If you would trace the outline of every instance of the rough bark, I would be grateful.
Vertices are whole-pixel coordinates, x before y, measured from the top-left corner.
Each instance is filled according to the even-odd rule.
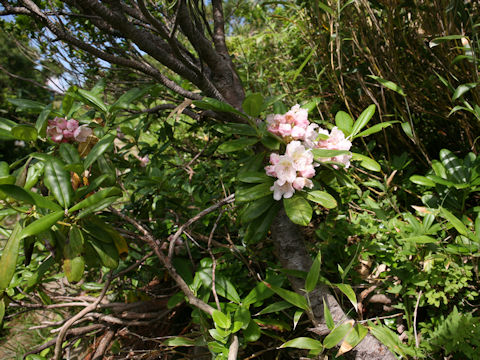
[[[276,255],[284,268],[292,270],[308,271],[312,265],[312,260],[306,250],[303,237],[297,226],[291,222],[283,210],[280,210],[272,226],[272,237],[274,242]],[[325,300],[335,323],[347,320],[347,316],[335,298],[326,286],[320,286],[312,292],[309,296],[313,312],[310,316],[317,329],[317,333],[325,331],[323,308],[323,302]],[[368,334],[361,343],[356,346],[351,355],[356,359],[361,360],[392,360],[396,358],[383,344],[370,334]],[[295,291],[302,294],[301,288],[304,288],[304,280],[291,276],[290,275],[289,279]]]

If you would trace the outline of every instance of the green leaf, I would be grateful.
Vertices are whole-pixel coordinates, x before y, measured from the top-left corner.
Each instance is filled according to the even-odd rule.
[[[275,202],[273,206],[271,206],[264,216],[261,216],[252,221],[248,227],[245,235],[244,240],[247,243],[256,243],[264,239],[267,234],[274,219],[280,207],[279,203]]]
[[[259,326],[252,320],[251,320],[248,326],[244,331],[243,333],[245,342],[253,342],[257,341],[260,338],[261,334],[261,330]]]
[[[107,107],[102,100],[98,96],[91,92],[82,89],[78,89],[77,92],[78,97],[82,100],[87,104],[92,106],[103,113],[107,113],[108,112],[108,108]]]
[[[430,41],[437,42],[441,42],[453,40],[460,40],[463,38],[467,38],[463,35],[448,35],[450,36],[437,37]]]
[[[279,347],[282,348],[296,348],[300,349],[319,350],[323,350],[323,346],[321,342],[307,337],[299,337],[286,342]]]
[[[401,125],[402,129],[407,136],[411,139],[413,140],[414,138],[413,132],[411,127],[410,123],[406,122],[402,122]]]
[[[335,326],[335,324],[333,320],[333,318],[329,309],[326,301],[323,298],[324,310],[324,316],[326,325],[329,330],[333,330]]]
[[[363,111],[355,122],[353,126],[352,131],[350,135],[352,138],[360,132],[367,124],[373,116],[377,107],[373,104]]]
[[[271,197],[267,196],[262,198],[258,199],[247,204],[247,205],[241,213],[240,218],[242,224],[247,224],[256,219],[263,214],[273,205],[275,200]]]
[[[192,339],[184,337],[176,336],[163,341],[163,344],[166,346],[195,346],[196,344],[194,339]]]
[[[338,344],[351,330],[353,327],[353,321],[349,322],[346,322],[338,326],[330,333],[326,336],[323,342],[324,347],[328,349],[332,348]]]
[[[268,176],[265,172],[255,172],[247,171],[238,174],[238,180],[242,182],[249,183],[263,183],[272,179],[272,178]]]
[[[450,175],[454,178],[457,183],[467,183],[467,173],[462,160],[461,160],[450,151],[446,149],[442,149],[440,152],[440,159],[445,168]]]
[[[1,161],[0,164],[0,177],[8,176],[10,173],[9,164],[7,162],[3,161]]]
[[[54,196],[58,202],[63,208],[67,208],[70,204],[73,194],[73,190],[71,185],[70,174],[64,168],[64,166],[61,161],[55,158],[51,158],[45,163],[44,172],[44,180],[45,184],[50,191]]]
[[[300,196],[296,195],[288,199],[284,198],[283,201],[284,207],[287,215],[293,223],[304,226],[306,226],[309,224],[312,217],[313,210],[307,200]]]
[[[212,316],[216,326],[217,326],[224,329],[229,329],[231,325],[231,321],[230,317],[224,314],[220,311],[216,310],[214,310]]]
[[[452,97],[452,99],[453,101],[457,99],[469,91],[477,86],[477,83],[466,83],[468,84],[463,84],[459,86],[456,88]]]
[[[96,203],[89,206],[80,211],[76,217],[77,219],[81,219],[89,215],[100,211],[108,207],[118,200],[118,196],[113,196],[101,200]]]
[[[300,310],[295,311],[293,319],[293,329],[295,329],[298,324],[299,321],[301,317],[305,312],[306,311],[302,310],[298,309]]]
[[[408,179],[412,182],[416,184],[429,187],[433,187],[435,186],[435,182],[430,179],[426,178],[427,177],[417,175],[413,175]]]
[[[113,134],[107,134],[94,146],[86,157],[84,161],[84,168],[87,169],[109,148],[114,141],[114,140],[116,136]]]
[[[53,210],[55,211],[63,209],[59,205],[38,194],[15,185],[11,184],[0,184],[0,190],[9,196],[17,201],[27,203],[38,207]]]
[[[260,113],[263,109],[264,98],[263,97],[260,93],[252,93],[245,98],[243,102],[242,107],[246,114],[251,116],[255,118],[259,116]]]
[[[375,80],[387,88],[394,91],[403,96],[407,96],[406,95],[401,87],[394,83],[394,82],[386,80],[377,76],[373,75],[366,75],[369,77]]]
[[[250,312],[247,308],[243,306],[239,306],[235,312],[234,317],[234,322],[239,322],[243,325],[241,325],[241,329],[245,330],[248,326],[251,320],[251,316]]]
[[[372,134],[376,133],[387,127],[391,126],[393,124],[399,122],[397,121],[392,121],[388,122],[383,122],[375,125],[361,132],[355,136],[355,138],[368,136]]]
[[[34,274],[28,279],[27,283],[27,287],[29,287],[30,288],[39,283],[39,282],[47,271],[55,264],[55,259],[53,256],[49,256],[46,260],[42,262]]]
[[[69,259],[64,259],[63,266],[63,271],[64,271],[68,281],[71,283],[80,281],[82,279],[85,267],[85,261],[83,256],[79,256]]]
[[[348,334],[345,339],[342,343],[340,348],[336,356],[337,357],[351,350],[360,343],[367,334],[369,330],[358,322]]]
[[[381,171],[381,167],[379,163],[369,157],[366,156],[361,154],[356,153],[352,153],[352,160],[356,161],[360,161],[360,165],[365,168],[369,170],[377,172]]]
[[[412,243],[416,245],[417,244],[437,243],[438,241],[437,239],[424,235],[418,235],[420,236],[416,236],[398,239],[401,241],[404,241]]]
[[[269,188],[273,185],[270,183],[263,183],[248,188],[236,191],[235,198],[236,202],[243,202],[252,201],[269,195],[272,196],[272,192]]]
[[[286,290],[268,283],[264,282],[267,287],[273,291],[282,298],[288,302],[306,311],[310,311],[307,301],[304,297],[292,291]]]
[[[459,219],[447,210],[444,208],[440,208],[441,215],[447,220],[450,222],[450,223],[460,234],[468,237],[469,236],[469,232],[467,228],[460,219]]]
[[[0,185],[9,185],[14,184],[16,180],[15,176],[11,175],[7,176],[4,176],[0,177]]]
[[[0,259],[0,295],[8,287],[12,279],[15,272],[17,260],[19,254],[20,246],[20,242],[22,238],[20,235],[22,230],[21,225],[17,222],[9,237],[3,250],[2,255]]]
[[[93,206],[98,205],[100,201],[104,200],[106,198],[123,194],[120,188],[114,187],[110,187],[101,190],[91,195],[85,199],[81,201],[69,209],[68,208],[68,213],[69,213]]]
[[[328,209],[331,209],[336,207],[337,206],[337,202],[334,197],[327,192],[323,191],[316,190],[312,191],[307,192],[307,199],[314,202],[319,204]]]
[[[215,282],[215,286],[217,294],[234,302],[240,304],[241,300],[234,286],[231,281],[224,277],[216,273]],[[212,284],[212,272],[211,268],[204,268],[200,270],[199,269],[198,273],[201,280],[205,287],[211,288]]]
[[[351,133],[353,125],[353,120],[348,113],[347,113],[343,111],[338,111],[335,117],[335,123],[338,128],[347,136]]]
[[[77,148],[71,144],[67,143],[61,143],[59,149],[60,155],[65,163],[68,164],[76,164],[81,163],[81,161]]]
[[[351,286],[347,284],[335,284],[336,287],[345,294],[350,301],[354,307],[357,312],[358,310],[358,305],[355,293]]]
[[[335,11],[324,3],[319,1],[317,3],[318,7],[327,12],[331,15],[333,16],[335,15]]]
[[[218,152],[223,153],[235,152],[237,151],[244,150],[249,147],[257,143],[260,140],[257,138],[239,138],[241,139],[237,139],[224,142],[217,148]]]
[[[228,104],[212,98],[211,98],[206,97],[201,100],[199,100],[193,101],[193,104],[201,109],[217,111],[221,112],[232,113],[240,116],[244,118],[247,118],[247,116],[234,108],[230,105]]]
[[[26,141],[34,141],[36,140],[38,135],[36,130],[34,126],[30,125],[25,125],[21,124],[23,125],[18,125],[12,128],[11,131],[12,136],[16,139]]]
[[[39,234],[50,229],[55,223],[64,217],[64,211],[60,210],[41,217],[30,224],[23,229],[19,235],[21,239]]]
[[[223,134],[230,135],[236,134],[239,135],[253,136],[257,136],[257,133],[255,129],[251,126],[247,124],[228,123],[226,124],[222,124],[216,125],[215,124],[214,129]]]
[[[308,273],[307,276],[305,283],[305,289],[308,293],[314,290],[315,289],[318,282],[319,274],[320,274],[321,262],[321,252],[318,252],[317,256],[316,256]]]
[[[16,106],[18,110],[23,111],[27,111],[35,113],[39,113],[47,106],[39,102],[26,99],[20,99],[16,98],[18,99],[8,99],[6,100]]]
[[[1,327],[5,313],[5,303],[3,298],[4,297],[0,298],[0,329]]]
[[[18,125],[14,122],[10,120],[0,117],[0,139],[3,140],[13,140],[14,138],[11,133],[12,128]]]
[[[289,308],[293,306],[291,303],[284,301],[280,301],[269,305],[256,314],[256,316],[262,315],[270,313],[275,313]]]
[[[346,150],[339,150],[319,149],[314,149],[313,148],[312,153],[316,159],[319,158],[328,158],[337,156],[342,155],[347,155],[351,154],[351,152]]]
[[[295,72],[292,81],[292,83],[295,82],[295,81],[300,74],[303,69],[309,61],[314,53],[315,53],[316,47],[317,46],[314,46],[309,53],[305,59]]]
[[[71,259],[80,255],[84,250],[84,237],[82,232],[77,225],[72,225],[69,232],[69,236],[67,241],[64,247],[64,257]]]
[[[95,239],[90,239],[89,244],[93,247],[97,254],[103,266],[105,266],[111,269],[118,268],[119,258],[118,252],[115,246],[111,243],[107,243],[99,241]]]
[[[243,305],[247,307],[252,304],[262,301],[274,295],[274,292],[267,287],[263,282],[259,282],[249,293],[243,300]],[[282,278],[277,275],[267,277],[267,281],[271,284],[278,286],[282,286]]]
[[[119,109],[125,108],[129,108],[130,105],[135,101],[142,97],[148,92],[151,90],[152,86],[146,86],[148,87],[140,88],[135,88],[131,89],[120,96],[115,103],[110,106],[109,111],[112,112]]]

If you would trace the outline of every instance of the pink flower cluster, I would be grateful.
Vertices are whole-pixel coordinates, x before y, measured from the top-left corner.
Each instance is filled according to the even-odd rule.
[[[92,133],[92,129],[85,125],[80,126],[77,120],[72,119],[68,120],[64,118],[57,117],[52,120],[48,120],[48,125],[46,131],[47,135],[55,142],[58,143],[75,141],[80,142],[85,142]]]
[[[270,165],[265,167],[266,175],[278,178],[270,189],[274,194],[274,200],[293,197],[295,190],[301,190],[305,187],[312,188],[314,183],[310,180],[315,174],[315,167],[320,164],[315,163],[311,149],[349,150],[352,144],[344,135],[342,131],[335,127],[330,131],[320,128],[317,124],[308,122],[308,112],[297,104],[284,115],[276,114],[267,116],[268,130],[274,134],[281,136],[288,142],[285,154],[281,155],[274,153],[270,154]],[[330,161],[343,163],[345,167],[349,167],[351,155],[344,154],[330,158],[323,158],[319,160],[325,162]]]

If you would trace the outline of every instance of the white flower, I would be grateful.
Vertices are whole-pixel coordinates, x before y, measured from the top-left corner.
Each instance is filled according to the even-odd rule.
[[[286,155],[290,157],[294,161],[295,170],[302,171],[310,165],[312,164],[313,160],[313,155],[310,151],[305,149],[305,148],[300,141],[291,141],[287,146],[286,151]]]
[[[278,157],[278,162],[274,166],[274,170],[278,179],[279,185],[283,185],[286,181],[291,183],[295,180],[296,176],[296,169],[292,158],[287,155],[282,155]]]
[[[274,184],[270,189],[270,190],[274,192],[273,196],[276,201],[281,200],[282,196],[285,198],[289,198],[293,196],[295,190],[292,186],[292,183],[288,182],[283,182],[285,183],[279,184],[280,180],[276,180]]]

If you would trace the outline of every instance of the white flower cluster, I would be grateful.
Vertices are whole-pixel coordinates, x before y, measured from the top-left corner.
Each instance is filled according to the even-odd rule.
[[[332,150],[349,150],[352,144],[344,135],[342,131],[335,126],[331,132],[321,128],[316,124],[309,122],[307,110],[303,109],[297,104],[289,111],[285,115],[277,114],[267,116],[268,130],[274,134],[281,136],[288,142],[285,154],[281,155],[273,152],[270,156],[270,165],[265,167],[266,175],[278,178],[270,190],[273,191],[275,200],[280,200],[282,197],[289,198],[293,196],[295,190],[301,190],[305,187],[309,188],[313,188],[313,183],[310,179],[315,176],[315,171],[314,167],[319,165],[314,162],[311,150],[316,148]],[[320,161],[334,161],[343,164],[349,168],[351,155],[340,155],[330,158],[325,158]],[[327,139],[319,140],[321,134],[326,135]]]

